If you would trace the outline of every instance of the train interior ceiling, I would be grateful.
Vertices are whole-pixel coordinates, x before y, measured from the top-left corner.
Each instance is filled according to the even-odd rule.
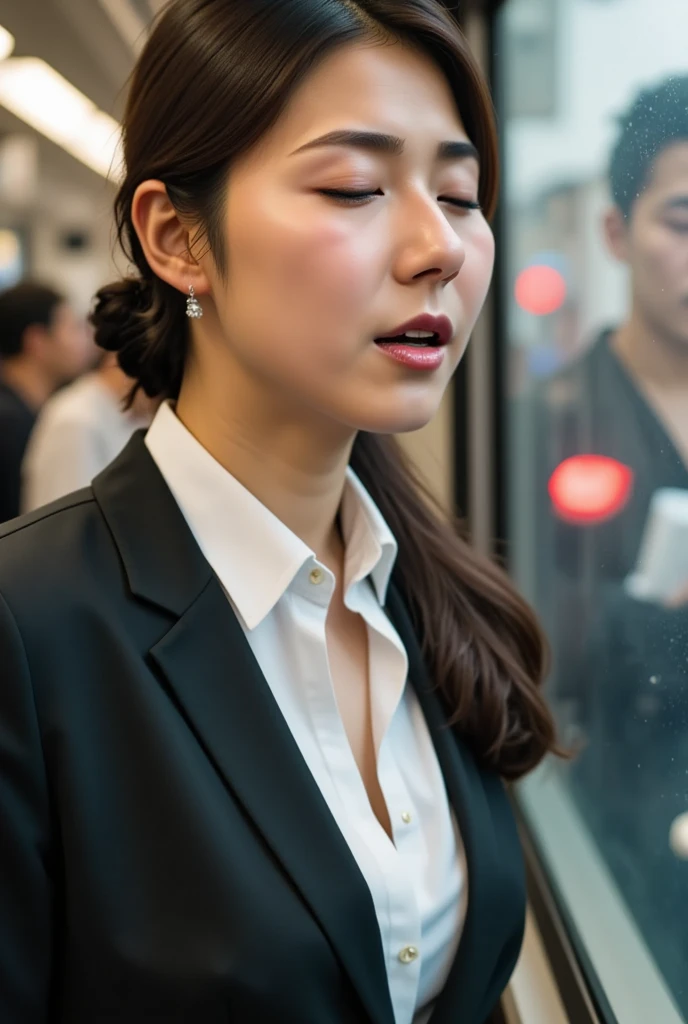
[[[111,271],[113,257],[111,205],[115,186],[106,178],[108,146],[95,144],[113,134],[123,106],[124,88],[146,28],[159,6],[158,0],[22,0],[21,4],[4,0],[0,5],[0,26],[14,37],[13,58],[28,58],[22,80],[4,81],[0,88],[10,92],[0,105],[0,218],[4,224],[0,239],[0,286],[12,283],[28,264],[36,277],[45,277],[66,292],[85,311],[93,293]],[[64,135],[54,141],[48,137],[58,124]]]

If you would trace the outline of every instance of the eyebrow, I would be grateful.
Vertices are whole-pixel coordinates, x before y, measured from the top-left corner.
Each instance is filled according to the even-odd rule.
[[[308,142],[294,151],[294,155],[320,147],[335,146],[361,149],[372,152],[395,156],[400,155],[404,149],[404,140],[395,136],[381,133],[356,130],[335,130]],[[437,148],[437,158],[443,161],[473,159],[479,162],[479,152],[472,143],[462,140],[442,141]]]

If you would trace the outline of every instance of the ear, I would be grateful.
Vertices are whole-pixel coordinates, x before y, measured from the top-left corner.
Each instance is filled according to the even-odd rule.
[[[610,253],[620,262],[629,263],[629,223],[618,206],[613,206],[606,212],[603,223],[605,239]]]
[[[210,290],[210,285],[204,272],[190,251],[194,232],[188,225],[184,225],[169,198],[164,183],[156,180],[149,180],[140,184],[136,190],[132,204],[132,221],[148,263],[155,274],[183,294],[187,294],[191,284],[197,294],[207,294]]]

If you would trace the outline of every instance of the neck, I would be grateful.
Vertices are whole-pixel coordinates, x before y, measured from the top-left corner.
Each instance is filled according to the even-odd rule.
[[[22,356],[18,356],[3,363],[1,371],[2,380],[19,395],[19,396],[33,412],[37,412],[55,389],[55,384],[44,375],[39,368],[29,360]]]
[[[614,351],[635,378],[649,386],[668,391],[685,390],[688,385],[688,344],[664,337],[659,332],[655,331],[640,318],[634,316],[617,331],[612,342]]]
[[[329,431],[323,424],[305,421],[302,410],[295,412],[284,407],[272,396],[261,394],[244,378],[242,385],[227,386],[227,375],[216,373],[203,380],[191,374],[186,374],[175,412],[187,428],[211,455],[317,554],[321,561],[339,575],[343,558],[343,544],[336,524],[354,435],[352,431]]]

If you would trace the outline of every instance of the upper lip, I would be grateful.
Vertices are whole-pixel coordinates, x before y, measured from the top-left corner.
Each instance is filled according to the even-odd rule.
[[[379,335],[377,339],[396,337],[409,331],[416,330],[431,332],[437,334],[439,339],[439,344],[443,346],[448,344],[453,336],[454,330],[451,320],[445,315],[435,315],[424,313],[406,322],[383,335]]]

